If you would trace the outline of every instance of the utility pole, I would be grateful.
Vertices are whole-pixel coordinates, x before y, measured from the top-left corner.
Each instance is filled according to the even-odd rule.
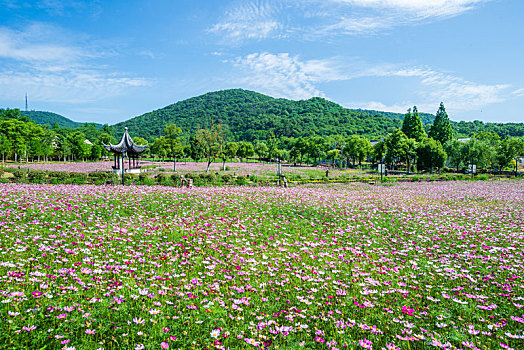
[[[27,113],[28,109],[28,103],[27,92],[25,95],[25,110]]]

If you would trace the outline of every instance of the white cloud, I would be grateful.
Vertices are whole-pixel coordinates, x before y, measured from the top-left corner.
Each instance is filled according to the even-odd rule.
[[[520,88],[520,89],[515,90],[511,93],[514,95],[520,97],[524,97],[524,88]]]
[[[275,17],[278,12],[278,7],[275,7],[273,3],[261,1],[251,2],[242,3],[237,7],[228,10],[222,20],[213,26],[209,31],[213,33],[224,33],[228,43],[237,43],[247,39],[253,39],[257,40],[281,35],[282,23]]]
[[[322,64],[311,62],[302,63],[297,56],[292,57],[287,53],[276,54],[262,53],[254,53],[237,59],[236,58],[235,65],[243,70],[244,76],[237,81],[243,85],[273,96],[282,97],[293,99],[305,99],[315,96],[323,96],[322,92],[315,87],[313,83],[319,79],[318,73],[314,73],[314,66],[321,66]]]
[[[444,101],[449,109],[457,111],[476,110],[486,105],[505,101],[508,97],[509,84],[486,84],[474,82],[428,67],[407,66],[387,63],[374,64],[365,62],[360,59],[345,59],[341,57],[336,57],[320,60],[303,60],[298,56],[292,56],[287,53],[273,54],[264,52],[251,54],[244,57],[237,58],[234,62],[235,66],[241,69],[242,77],[236,80],[238,84],[277,97],[283,97],[293,99],[305,99],[315,96],[326,96],[318,84],[344,80],[348,81],[360,78],[395,78],[415,79],[416,88],[410,98],[413,102],[404,101],[387,105],[377,101],[360,102],[360,106],[354,102],[349,104],[354,108],[362,108],[402,112],[412,105],[420,106],[420,110],[431,111],[440,101]],[[517,94],[524,92],[517,89]]]
[[[28,26],[23,30],[17,31],[0,27],[0,95],[7,99],[18,99],[27,92],[33,101],[72,103],[85,102],[120,95],[130,88],[146,86],[152,84],[148,79],[130,76],[129,74],[108,71],[107,67],[96,64],[96,59],[108,54],[93,44],[82,42],[79,35],[64,35],[63,30],[55,27],[37,23]],[[67,38],[75,37],[78,42],[70,42]]]
[[[331,0],[334,2],[346,4],[359,7],[370,8],[378,10],[382,10],[406,12],[414,13],[421,17],[440,17],[455,16],[464,12],[472,9],[480,3],[490,1],[488,0]]]
[[[301,0],[249,0],[235,3],[210,30],[210,32],[223,35],[225,44],[237,44],[245,40],[253,39],[257,40],[269,38],[296,37],[310,39],[340,35],[364,35],[375,34],[395,27],[418,24],[430,21],[454,17],[476,8],[481,4],[495,0]]]

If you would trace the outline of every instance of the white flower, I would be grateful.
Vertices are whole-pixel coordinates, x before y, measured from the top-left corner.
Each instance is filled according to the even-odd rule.
[[[214,339],[218,338],[219,334],[220,336],[220,331],[219,329],[215,329],[211,332],[210,336],[211,334],[211,337],[216,338]]]

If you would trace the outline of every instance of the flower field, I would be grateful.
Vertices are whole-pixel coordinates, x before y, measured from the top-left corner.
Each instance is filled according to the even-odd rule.
[[[80,173],[87,173],[105,171],[112,171],[113,161],[106,161],[104,162],[74,162],[64,163],[60,162],[50,163],[38,163],[10,164],[6,166],[9,168],[18,168],[31,170],[54,171]],[[233,162],[224,163],[228,173],[235,173],[239,175],[246,175],[267,176],[276,174],[277,166],[275,163]],[[307,177],[312,175],[319,176],[325,173],[325,168],[318,167],[298,166],[284,166],[284,173],[288,175],[299,175]],[[177,162],[177,172],[184,173],[202,173],[206,171],[207,162]],[[156,161],[142,160],[138,163],[143,167],[152,167],[153,171],[161,170],[167,172],[173,172],[173,163]],[[363,172],[355,169],[349,170],[345,170],[329,169],[330,176],[335,177],[343,173],[360,174],[362,176]],[[222,162],[211,163],[210,172],[222,172],[223,166]]]
[[[132,187],[0,184],[0,341],[4,349],[228,349],[523,349],[524,336],[524,182],[459,182],[398,184],[391,186],[370,186],[365,184],[298,187],[286,189],[241,187],[213,188]]]

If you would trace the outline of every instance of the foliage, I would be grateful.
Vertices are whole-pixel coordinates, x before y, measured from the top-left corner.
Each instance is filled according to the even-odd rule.
[[[452,140],[453,136],[453,130],[448,116],[445,109],[443,102],[441,102],[440,106],[436,114],[434,122],[430,129],[428,136],[438,141],[443,145],[448,141]]]
[[[441,143],[429,137],[425,137],[421,142],[417,149],[417,155],[419,167],[424,169],[431,170],[432,173],[434,168],[442,168],[446,165],[447,155]]]
[[[120,134],[126,125],[139,136],[151,140],[161,134],[165,124],[173,123],[182,128],[186,140],[199,129],[207,129],[216,124],[223,124],[229,127],[228,135],[232,141],[243,141],[268,140],[272,132],[278,138],[283,137],[304,137],[312,134],[327,135],[339,134],[346,137],[355,134],[371,137],[381,134],[393,128],[401,126],[399,120],[389,118],[383,115],[372,115],[365,112],[346,109],[337,104],[318,97],[303,101],[294,101],[283,99],[277,99],[254,92],[238,89],[233,89],[208,93],[204,95],[191,98],[145,114],[115,125],[115,133]]]
[[[22,111],[21,114],[27,117],[31,120],[36,124],[53,126],[56,123],[60,127],[64,127],[73,129],[81,126],[85,123],[76,122],[63,116],[56,113],[45,111]],[[97,129],[102,126],[99,124],[95,124]]]
[[[405,135],[409,138],[414,139],[418,142],[420,142],[426,134],[416,106],[413,106],[413,113],[409,109],[405,116],[402,125],[402,130]]]

